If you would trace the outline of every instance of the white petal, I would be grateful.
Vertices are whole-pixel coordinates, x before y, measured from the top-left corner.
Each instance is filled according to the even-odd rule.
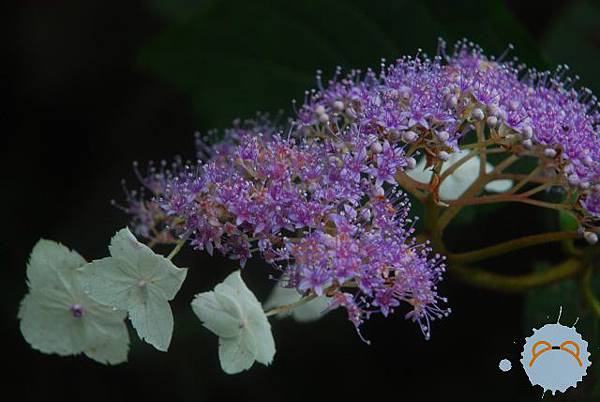
[[[192,303],[192,308],[194,312],[201,321],[205,327],[220,337],[234,337],[239,335],[240,330],[239,326],[241,321],[239,316],[230,313],[231,308],[224,308],[215,296],[215,292],[211,291],[196,295]]]
[[[167,351],[171,340],[174,323],[172,312],[168,302],[158,296],[152,288],[147,288],[143,289],[137,289],[136,295],[131,299],[128,308],[129,317],[140,338],[153,346],[160,351]]]
[[[49,240],[41,239],[36,244],[32,250],[27,268],[27,275],[30,288],[57,287],[70,287],[70,283],[80,267],[86,264],[86,261],[75,251],[70,250],[63,245]]]
[[[421,183],[429,183],[433,174],[431,168],[425,168],[426,163],[425,158],[422,158],[417,164],[414,169],[408,170],[407,169],[406,174],[414,180]]]
[[[449,176],[441,184],[439,192],[440,198],[446,200],[455,200],[461,197],[464,192],[470,187],[477,178],[479,174],[479,157],[476,156],[471,158],[459,167]],[[452,166],[455,163],[468,154],[468,151],[460,151],[452,154],[450,159],[442,166],[442,173]]]
[[[464,193],[475,181],[479,177],[480,161],[479,156],[474,156],[460,166],[449,176],[444,181],[440,186],[439,193],[441,199],[452,201],[461,197]],[[429,183],[431,179],[432,173],[431,168],[425,169],[425,158],[422,158],[415,168],[406,172],[408,176],[421,183]],[[512,180],[497,180],[489,183],[485,186],[485,190],[491,192],[504,192],[511,188],[513,184]],[[441,174],[468,154],[469,150],[461,150],[451,154],[442,167]],[[491,172],[495,167],[490,163],[486,161],[486,173]]]
[[[489,192],[501,193],[509,190],[513,185],[513,181],[508,179],[503,179],[501,180],[496,180],[492,181],[485,185],[485,190]],[[486,173],[493,171],[494,167],[491,163],[487,162],[486,165]]]
[[[275,353],[275,345],[270,325],[261,305],[242,280],[240,271],[236,271],[228,276],[223,283],[216,286],[213,292],[207,292],[197,295],[192,303],[192,308],[205,327],[219,336],[219,355],[222,367],[225,372],[232,374],[248,369],[255,360],[266,365],[270,364]]]
[[[219,338],[219,359],[223,370],[228,374],[235,374],[248,369],[253,365],[256,357],[256,348],[254,342],[255,337],[246,335],[233,338]]]
[[[110,250],[111,256],[88,264],[81,272],[82,282],[90,297],[100,303],[128,311],[131,321],[139,336],[159,350],[166,351],[170,343],[173,329],[173,317],[169,303],[179,290],[187,274],[187,269],[178,268],[168,259],[155,253],[148,247],[138,241],[126,227],[116,233],[111,240]]]
[[[20,322],[20,329],[25,339],[33,348],[45,353],[55,353],[59,355],[73,355],[81,353],[85,349],[87,340],[85,336],[84,320],[74,317],[67,304],[64,304],[48,293],[34,290],[23,299],[18,315]]]
[[[125,313],[97,303],[84,294],[81,282],[81,272],[87,266],[84,259],[77,253],[57,243],[42,239],[33,249],[28,266],[30,292],[23,300],[18,314],[22,334],[32,347],[46,353],[55,353],[61,355],[72,355],[84,352],[90,357],[102,363],[117,364],[127,359],[129,338],[124,320]],[[70,309],[78,304],[83,315],[76,317]]]

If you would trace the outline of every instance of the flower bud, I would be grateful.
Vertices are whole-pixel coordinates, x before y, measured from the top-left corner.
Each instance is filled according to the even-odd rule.
[[[439,131],[435,134],[437,138],[437,139],[443,142],[446,142],[449,138],[449,133],[446,131]]]
[[[578,175],[574,173],[567,177],[567,180],[570,185],[575,187],[579,185],[580,183],[580,179]]]
[[[498,123],[498,118],[495,116],[491,116],[486,119],[486,122],[488,126],[493,128],[497,127]]]
[[[591,245],[595,245],[598,241],[598,236],[596,233],[592,232],[585,232],[584,235],[584,239]]]
[[[402,134],[402,140],[407,143],[414,143],[418,138],[419,137],[418,134],[413,131],[407,131]]]
[[[475,108],[471,111],[471,115],[474,120],[479,121],[480,121],[484,119],[485,115],[482,109],[478,108]]]
[[[556,150],[555,150],[551,148],[546,148],[544,151],[544,156],[546,156],[548,158],[552,158],[556,157],[557,153]]]
[[[442,161],[447,161],[449,159],[449,155],[448,152],[444,151],[441,151],[437,153],[438,158]]]
[[[321,114],[320,113],[319,120],[320,122],[324,124],[328,122],[329,120],[329,116],[325,113]]]
[[[376,141],[371,145],[371,148],[372,152],[376,153],[380,153],[383,151],[383,147],[381,143],[382,142]]]
[[[533,131],[531,127],[529,126],[525,126],[521,131],[521,136],[525,139],[531,139],[533,135]]]
[[[335,101],[333,104],[333,108],[338,112],[342,112],[344,109],[344,103],[341,101]]]
[[[448,102],[451,107],[456,108],[458,105],[458,98],[457,96],[453,96],[449,98]]]
[[[403,87],[400,87],[398,92],[403,99],[409,99],[411,95],[411,88],[410,88],[406,86],[401,86]]]

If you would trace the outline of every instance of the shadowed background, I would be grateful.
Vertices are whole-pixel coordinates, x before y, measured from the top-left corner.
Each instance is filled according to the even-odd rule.
[[[600,94],[600,5],[590,1],[498,1],[423,1],[300,0],[296,1],[238,0],[222,1],[196,0],[101,2],[23,0],[5,13],[7,50],[1,78],[10,104],[0,113],[4,142],[1,151],[2,202],[6,225],[0,236],[1,290],[0,319],[9,374],[3,378],[19,400],[224,400],[239,399],[333,401],[354,399],[364,391],[369,401],[386,397],[408,401],[442,399],[452,401],[532,401],[541,397],[541,389],[531,387],[518,362],[524,336],[530,336],[531,328],[555,320],[560,305],[565,306],[564,323],[570,324],[581,315],[584,334],[600,357],[598,326],[581,305],[572,283],[519,295],[508,295],[467,287],[448,277],[440,291],[448,296],[453,315],[433,324],[432,339],[425,342],[417,326],[398,317],[372,319],[363,329],[372,346],[364,345],[340,310],[313,324],[299,324],[286,320],[272,323],[278,351],[271,367],[256,365],[248,372],[230,377],[219,369],[216,337],[201,327],[188,305],[193,295],[210,289],[236,267],[235,262],[185,249],[175,260],[178,265],[191,267],[188,278],[173,305],[176,321],[171,350],[165,355],[138,341],[133,331],[129,363],[107,368],[82,357],[61,358],[39,354],[28,346],[19,333],[16,312],[26,290],[25,265],[29,251],[40,237],[61,241],[88,259],[106,256],[109,239],[128,219],[109,203],[111,199],[123,202],[120,180],[125,179],[131,188],[137,188],[131,162],[194,157],[193,132],[226,127],[237,117],[252,117],[257,110],[290,112],[292,98],[302,101],[305,89],[313,88],[316,68],[327,77],[337,67],[378,68],[382,56],[389,61],[420,48],[434,55],[439,35],[451,45],[464,36],[481,45],[488,54],[501,54],[510,42],[516,46],[510,55],[542,70],[566,62],[582,83]],[[557,219],[526,207],[507,206],[474,216],[468,213],[450,230],[449,245],[457,250],[468,250],[520,235],[553,229]],[[556,261],[561,255],[555,246],[515,253],[493,261],[488,268],[504,272],[526,273],[539,263]],[[243,276],[262,301],[270,292],[269,267],[255,259],[249,263]],[[598,363],[582,385],[555,400],[590,401],[600,397]],[[503,374],[497,367],[503,357],[512,361],[514,370]]]

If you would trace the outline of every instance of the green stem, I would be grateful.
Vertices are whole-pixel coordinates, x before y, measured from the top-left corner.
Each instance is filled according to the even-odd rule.
[[[483,177],[486,173],[486,167],[487,157],[485,151],[486,147],[482,147],[480,153],[479,176],[479,177]],[[486,140],[485,135],[485,126],[484,122],[479,122],[476,126],[476,131],[479,144],[480,143],[485,143]]]
[[[512,276],[498,274],[479,269],[462,266],[452,266],[448,271],[464,282],[473,285],[494,290],[511,293],[524,291],[528,289],[553,283],[577,275],[582,269],[582,263],[577,259],[571,258],[555,266],[543,271],[524,275]]]
[[[265,312],[265,316],[270,316],[278,314],[284,312],[290,311],[316,298],[316,294],[311,294],[304,297],[297,302],[273,308]]]
[[[479,205],[506,202],[513,202],[522,203],[555,210],[564,210],[569,209],[569,205],[563,204],[552,203],[524,197],[519,194],[515,195],[507,194],[498,194],[496,195],[487,195],[469,198],[463,198],[450,202],[450,209],[446,212],[449,212],[452,208],[461,207],[469,205]],[[445,219],[442,223],[446,223]]]
[[[515,193],[532,180],[539,174],[542,169],[542,165],[538,165],[537,167],[533,169],[530,173],[525,176],[515,185],[508,191],[509,194],[513,194]]]
[[[586,269],[581,282],[584,298],[596,316],[600,319],[600,301],[595,293],[592,285],[593,275],[593,269],[591,266]]]
[[[559,231],[527,236],[515,239],[477,250],[468,252],[452,254],[448,254],[448,261],[452,263],[459,263],[459,264],[475,262],[524,248],[547,243],[559,241],[567,239],[573,239],[579,237],[576,231]]]
[[[176,244],[176,245],[169,255],[168,254],[167,259],[172,260],[179,252],[185,243],[187,239],[187,237],[181,239],[179,239]]]
[[[446,227],[450,222],[461,210],[463,206],[459,203],[464,199],[471,199],[476,196],[489,181],[494,180],[496,175],[502,173],[507,168],[518,160],[517,155],[511,155],[505,159],[495,167],[493,171],[480,177],[465,191],[460,199],[452,203],[450,207],[441,215],[438,224],[438,229],[441,235]]]
[[[395,177],[398,183],[401,185],[403,189],[407,191],[421,202],[425,202],[425,193],[418,189],[426,189],[429,185],[422,183],[418,182],[410,177],[404,172],[398,170]]]
[[[459,168],[467,162],[472,158],[476,156],[477,156],[480,151],[479,148],[476,148],[472,150],[466,155],[457,161],[443,172],[440,177],[440,182],[443,182],[446,178],[452,174]]]

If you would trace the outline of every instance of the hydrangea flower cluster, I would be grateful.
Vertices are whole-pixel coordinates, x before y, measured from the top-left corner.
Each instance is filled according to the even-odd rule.
[[[364,135],[355,127],[339,133],[335,138],[283,138],[279,133],[266,137],[260,134],[240,136],[238,145],[227,152],[220,152],[211,160],[195,169],[189,169],[187,177],[178,176],[169,182],[159,202],[167,214],[183,219],[182,230],[190,234],[192,245],[212,253],[215,248],[222,253],[240,261],[241,265],[256,252],[283,272],[288,286],[295,287],[303,294],[327,295],[333,298],[332,308],[338,304],[347,308],[350,320],[358,327],[372,312],[378,311],[387,315],[404,300],[411,306],[409,316],[420,322],[424,333],[429,336],[429,319],[443,316],[447,312],[437,306],[439,299],[435,288],[445,267],[440,256],[429,257],[430,248],[413,240],[408,201],[401,194],[394,177],[396,171],[408,164],[401,148],[379,143],[376,137]]]
[[[202,162],[151,173],[142,181],[157,195],[140,214],[135,201],[129,209],[140,226],[138,233],[144,236],[155,221],[166,218],[170,232],[189,239],[197,249],[216,250],[244,264],[255,252],[282,271],[288,286],[296,288],[300,293],[331,296],[331,307],[344,306],[356,327],[374,311],[387,315],[403,302],[412,307],[408,315],[418,321],[427,337],[430,319],[445,316],[436,288],[444,270],[443,257],[431,254],[430,246],[414,242],[408,202],[398,180],[414,169],[421,154],[429,167],[443,164],[454,153],[464,155],[467,135],[479,128],[484,148],[486,139],[510,154],[537,157],[543,164],[543,174],[554,176],[553,184],[575,194],[581,224],[591,226],[600,212],[600,166],[592,162],[600,157],[600,148],[596,133],[600,119],[595,97],[572,89],[572,80],[561,78],[567,68],[560,68],[553,74],[526,69],[521,65],[488,57],[475,45],[461,41],[449,56],[442,42],[436,58],[405,56],[378,72],[354,70],[342,78],[339,69],[325,87],[318,76],[318,89],[307,93],[306,101],[284,128],[273,127],[264,116],[256,122],[236,123],[213,148],[198,140]],[[438,184],[427,187],[439,203]]]

